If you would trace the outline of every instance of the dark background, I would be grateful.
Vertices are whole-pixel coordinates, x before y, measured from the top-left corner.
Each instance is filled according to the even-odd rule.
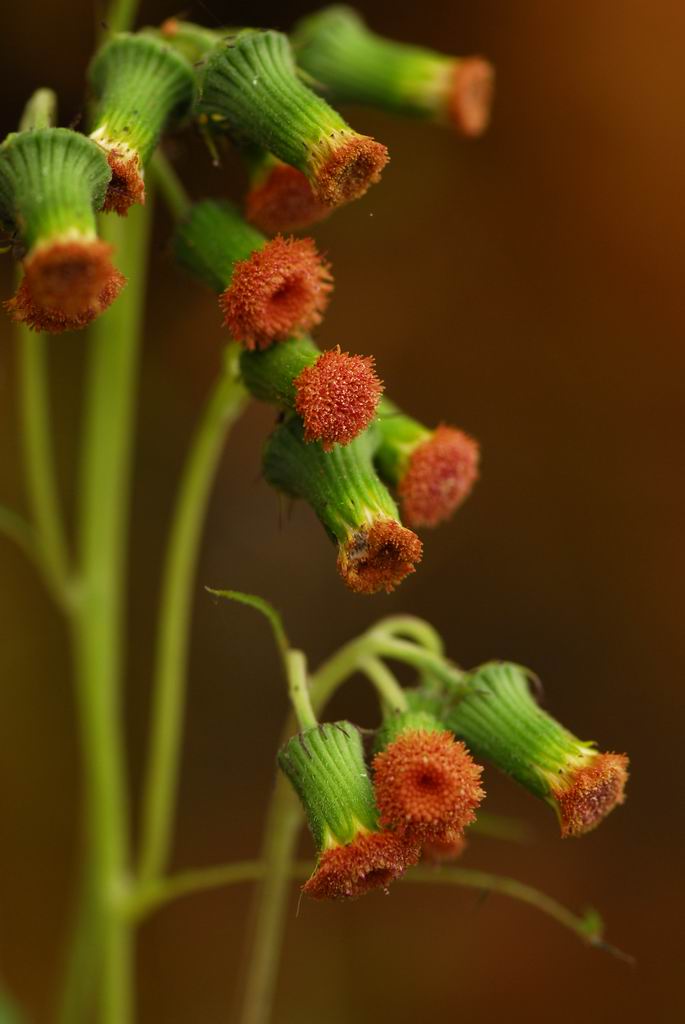
[[[523,815],[535,828],[536,842],[523,847],[474,838],[463,863],[521,877],[576,908],[597,905],[608,923],[608,938],[639,959],[635,968],[586,948],[552,921],[502,897],[407,884],[348,906],[292,903],[275,1020],[287,1024],[469,1019],[477,1021],[676,1021],[682,1011],[677,934],[682,915],[682,859],[675,842],[679,827],[683,690],[683,349],[684,5],[675,2],[499,0],[452,4],[429,1],[399,9],[374,1],[358,5],[380,31],[457,53],[482,52],[497,65],[498,93],[492,129],[482,140],[467,143],[436,127],[350,109],[354,126],[385,141],[393,157],[381,185],[314,232],[334,264],[338,287],[319,341],[374,355],[391,395],[428,423],[448,419],[479,437],[483,450],[483,480],[453,523],[427,535],[423,565],[393,596],[368,599],[346,592],[336,575],[333,550],[305,507],[283,521],[278,500],[259,479],[259,451],[272,414],[254,406],[235,431],[215,489],[199,573],[175,866],[193,866],[255,855],[285,702],[283,681],[265,623],[247,609],[212,603],[201,584],[260,592],[283,610],[292,641],[308,650],[313,664],[384,613],[407,610],[434,621],[454,658],[467,666],[495,656],[521,661],[542,675],[548,706],[581,736],[632,755],[629,803],[582,841],[559,842],[552,814],[488,770],[489,810]],[[47,1022],[74,873],[80,786],[66,635],[33,572],[3,538],[0,542],[0,971],[36,1022]],[[177,272],[166,250],[169,224],[162,213],[156,234],[140,398],[133,525],[127,720],[132,778],[138,779],[144,753],[157,587],[166,528],[182,456],[217,365],[223,338],[212,296]],[[227,1022],[240,973],[249,886],[184,900],[154,918],[140,934],[140,1020],[168,1024]],[[87,2],[6,5],[2,20],[2,131],[13,128],[28,92],[44,83],[60,90],[62,124],[80,112],[93,19]],[[52,342],[56,433],[65,498],[71,500],[84,336],[68,334]],[[0,321],[0,499],[22,506],[11,330]],[[239,195],[244,182],[237,166],[213,170],[201,146],[181,143],[173,151],[193,192]],[[288,25],[312,4],[213,3],[216,22]],[[373,724],[373,703],[358,682],[334,706],[364,724]],[[143,24],[173,12],[162,2],[143,3]],[[0,263],[3,297],[12,293],[10,257]],[[198,6],[190,14],[212,23]]]

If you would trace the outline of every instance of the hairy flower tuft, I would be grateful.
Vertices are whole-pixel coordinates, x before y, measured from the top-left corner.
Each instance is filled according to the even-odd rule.
[[[112,172],[112,176],[106,194],[103,210],[107,212],[113,212],[121,216],[126,216],[131,206],[145,203],[145,186],[141,161],[138,154],[124,146],[105,150],[108,162]]]
[[[390,593],[407,576],[415,571],[415,566],[422,558],[422,543],[416,535],[396,521],[388,518],[378,518],[369,525],[365,524],[353,532],[345,544],[341,545],[338,560],[338,569],[346,585],[357,593],[372,594],[384,590]]]
[[[275,159],[269,166],[265,176],[258,176],[253,182],[245,200],[245,215],[247,220],[267,234],[304,229],[324,219],[331,211],[331,207],[317,200],[306,176],[298,169]]]
[[[476,441],[461,431],[448,426],[441,425],[424,441],[417,446],[410,457],[407,469],[397,485],[402,504],[403,517],[413,527],[433,527],[445,520],[457,509],[468,496],[478,476],[479,447]]]
[[[315,871],[303,887],[302,892],[316,899],[355,899],[376,888],[385,889],[409,867],[418,861],[418,849],[416,844],[409,843],[393,833],[385,832],[362,833],[349,844],[333,846],[325,851],[320,857]]]
[[[221,295],[219,301],[224,317],[224,322],[233,337],[248,349],[268,347],[273,341],[284,340],[293,333],[305,332],[320,322],[332,288],[332,281],[329,264],[322,259],[311,239],[288,239],[278,236],[235,265],[230,285]]]
[[[372,138],[347,131],[331,133],[331,138],[322,140],[319,146],[321,153],[315,153],[312,162],[315,170],[311,180],[314,195],[317,200],[329,207],[335,207],[363,196],[370,186],[380,181],[381,173],[389,159],[387,147]]]
[[[422,846],[422,860],[432,864],[437,864],[455,861],[461,857],[468,843],[460,830],[447,830],[441,838],[432,838]]]
[[[566,773],[557,780],[552,780],[550,795],[556,806],[560,821],[562,838],[582,835],[592,830],[617,806],[623,803],[625,798],[624,791],[628,776],[628,759],[626,755],[613,753],[593,753],[588,762]]]
[[[475,818],[474,811],[485,795],[480,785],[481,767],[475,763],[465,746],[448,732],[417,729],[403,732],[373,759],[374,783],[381,824],[418,840],[454,840]]]
[[[323,449],[328,452],[336,443],[347,444],[370,424],[374,416],[383,387],[374,369],[374,359],[342,352],[339,346],[322,354],[312,366],[304,369],[294,381],[296,393],[295,408],[303,420],[305,442],[321,441]]]
[[[14,297],[5,303],[5,307],[15,321],[19,321],[36,330],[57,333],[86,326],[114,301],[125,283],[125,278],[111,263],[112,246],[96,239],[84,239],[44,244],[32,252],[24,262],[24,277]]]
[[[458,60],[454,68],[448,102],[449,115],[452,124],[461,134],[470,137],[481,135],[487,128],[489,123],[494,92],[495,74],[492,63],[480,57],[471,57]]]

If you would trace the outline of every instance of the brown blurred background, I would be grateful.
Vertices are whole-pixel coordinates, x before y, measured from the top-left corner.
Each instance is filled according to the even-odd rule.
[[[412,885],[347,906],[292,903],[275,1020],[280,1024],[437,1020],[677,1021],[683,1011],[677,934],[682,916],[682,851],[676,848],[683,697],[682,581],[685,569],[683,460],[685,355],[683,300],[685,139],[684,6],[672,0],[426,2],[401,9],[369,0],[358,5],[379,31],[457,53],[481,52],[497,64],[498,94],[492,129],[473,144],[431,126],[350,109],[353,125],[385,141],[393,157],[381,186],[315,231],[334,264],[337,292],[319,340],[375,356],[392,397],[431,424],[445,417],[479,437],[483,450],[483,481],[453,523],[428,536],[421,570],[391,597],[362,598],[344,591],[325,534],[304,506],[283,521],[278,500],[259,479],[259,451],[272,418],[268,409],[252,407],[235,432],[216,484],[199,573],[175,865],[180,868],[255,855],[285,702],[278,662],[264,622],[249,610],[211,602],[201,585],[241,588],[262,594],[283,610],[291,637],[317,662],[355,633],[391,610],[425,615],[444,633],[452,657],[468,666],[496,656],[524,662],[542,675],[548,707],[581,735],[632,755],[631,799],[601,829],[581,841],[559,842],[551,814],[507,781],[488,770],[489,810],[521,815],[535,828],[536,843],[521,847],[474,837],[463,862],[529,880],[576,909],[591,903],[603,912],[609,939],[638,958],[636,968],[590,950],[539,913],[501,897]],[[36,1022],[47,1022],[74,877],[80,784],[67,647],[63,627],[29,566],[0,538],[0,972]],[[223,337],[212,296],[177,272],[166,250],[170,224],[161,213],[156,232],[141,386],[133,523],[127,720],[132,780],[138,780],[144,753],[157,586],[175,484],[185,448],[218,362]],[[240,974],[249,886],[181,901],[146,924],[140,937],[139,1004],[142,1024],[211,1024],[227,1021]],[[44,83],[60,90],[62,124],[80,113],[93,19],[86,1],[7,4],[2,18],[2,132],[14,127],[27,93]],[[55,427],[65,498],[71,500],[84,336],[54,338]],[[12,336],[6,318],[0,322],[0,500],[22,506]],[[196,20],[289,27],[312,3],[216,3],[190,8]],[[239,195],[244,180],[237,165],[213,170],[201,146],[181,141],[170,149],[194,193]],[[374,702],[353,682],[334,708],[369,726]],[[156,22],[174,10],[158,0],[143,4],[142,22]],[[0,263],[3,297],[12,291],[10,257]]]

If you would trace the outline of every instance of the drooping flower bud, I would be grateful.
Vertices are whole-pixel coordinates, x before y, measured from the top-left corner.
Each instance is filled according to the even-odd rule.
[[[325,724],[307,730],[292,738],[279,755],[279,764],[297,792],[306,813],[317,851],[317,867],[302,891],[316,899],[346,899],[358,897],[375,888],[385,888],[418,858],[417,846],[390,832],[380,831],[373,792],[364,760],[361,737],[356,727],[345,721]]]
[[[430,864],[440,864],[453,862],[461,857],[467,845],[467,841],[462,831],[457,830],[451,831],[447,830],[441,838],[428,840],[422,847],[422,860]]]
[[[238,210],[229,203],[208,200],[193,205],[177,227],[174,242],[175,256],[180,263],[220,294],[219,303],[224,316],[224,323],[234,339],[249,349],[264,348],[293,334],[306,331],[320,323],[332,286],[329,264],[319,255],[313,240],[276,237],[270,241],[245,222]]]
[[[188,115],[195,95],[195,78],[191,64],[171,47],[152,33],[127,34],[122,32],[106,42],[96,54],[89,68],[89,80],[97,100],[91,137],[106,153],[112,172],[104,208],[124,216],[131,205],[145,201],[144,168],[164,129],[169,123]]]
[[[331,207],[317,200],[307,177],[298,169],[285,163],[264,150],[252,149],[246,157],[250,175],[250,185],[245,200],[245,214],[248,221],[269,235],[278,233],[302,230],[325,219],[331,213]]]
[[[372,422],[382,388],[373,366],[373,358],[344,353],[338,348],[322,353],[308,337],[294,338],[263,351],[243,352],[240,363],[243,381],[254,397],[289,411],[297,411],[303,422],[305,443],[320,441],[324,451],[330,451],[335,444],[347,444]]]
[[[22,262],[24,276],[15,296],[5,304],[12,318],[34,329],[54,333],[81,328],[98,316],[116,297],[126,281],[111,263],[112,247],[97,238],[95,211],[101,208],[110,177],[110,170],[106,159],[97,145],[78,133],[62,128],[39,128],[10,134],[0,148],[0,217],[9,229],[16,232],[25,251]]]
[[[485,794],[480,785],[481,767],[475,763],[463,743],[459,741],[434,717],[426,712],[411,711],[389,716],[380,733],[381,748],[373,760],[374,786],[382,825],[421,843],[452,843],[461,836],[465,827],[475,820],[475,811]]]
[[[472,673],[472,690],[459,701],[446,719],[446,724],[467,743],[477,756],[487,758],[535,795],[543,799],[554,808],[559,819],[562,837],[579,836],[596,827],[613,808],[622,803],[628,774],[628,758],[622,754],[598,752],[593,743],[581,741],[543,710],[533,698],[525,672],[518,666],[506,663],[490,663]]]
[[[390,592],[409,574],[413,572],[422,555],[422,544],[415,534],[401,525],[395,503],[375,472],[372,461],[374,441],[372,426],[344,447],[339,446],[326,453],[319,442],[309,444],[305,443],[302,422],[296,417],[291,417],[273,431],[265,449],[263,467],[268,482],[289,496],[303,498],[309,503],[329,535],[338,545],[338,570],[347,586],[356,592],[372,594],[382,590]]]
[[[362,196],[370,185],[378,181],[388,158],[385,146],[352,130],[340,115],[299,80],[287,36],[274,31],[243,30],[225,42],[221,42],[207,56],[201,75],[200,113],[212,127],[228,131],[239,142],[260,146],[304,173],[310,182],[316,200],[329,207],[337,206]]]
[[[479,446],[475,440],[456,428],[442,424],[432,431],[401,411],[385,397],[380,404],[378,426],[381,439],[375,457],[383,478],[396,487],[400,498],[403,517],[411,527],[433,527],[450,517],[469,495],[478,476]]]
[[[461,134],[472,137],[482,134],[489,122],[494,86],[494,70],[489,62],[480,57],[458,58],[443,55],[430,50],[390,40],[372,32],[352,8],[342,5],[333,5],[305,18],[296,26],[291,38],[298,64],[326,89],[332,101],[374,106],[406,115],[421,117],[450,125]]]

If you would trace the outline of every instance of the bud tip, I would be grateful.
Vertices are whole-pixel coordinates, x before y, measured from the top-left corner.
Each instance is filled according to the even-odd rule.
[[[346,445],[366,428],[373,419],[383,387],[374,369],[374,359],[342,352],[339,347],[324,352],[311,367],[305,368],[294,381],[296,393],[295,406],[303,420],[305,442],[320,440],[325,451],[330,450],[335,443]]]
[[[411,455],[407,470],[399,484],[398,490],[402,503],[403,517],[413,527],[433,527],[445,520],[459,507],[468,496],[478,476],[479,447],[476,441],[461,431],[441,424],[426,441],[420,443]]]

